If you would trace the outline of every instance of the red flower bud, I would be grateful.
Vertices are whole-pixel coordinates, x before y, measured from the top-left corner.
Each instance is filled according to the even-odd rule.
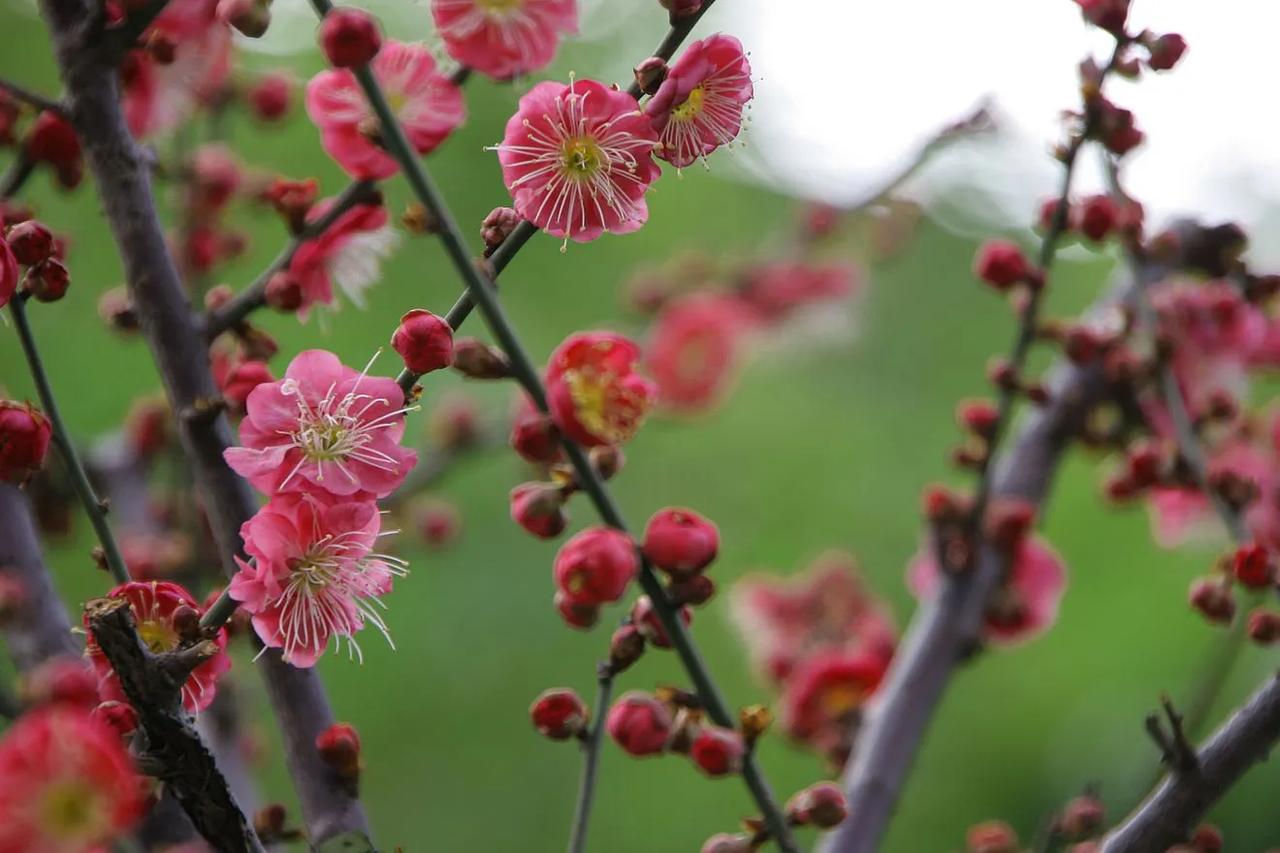
[[[1087,198],[1081,205],[1078,222],[1080,232],[1092,241],[1099,242],[1105,239],[1116,227],[1118,220],[1118,214],[1115,204],[1108,195],[1095,195]]]
[[[1147,44],[1149,55],[1147,64],[1153,71],[1167,71],[1177,65],[1187,50],[1187,43],[1181,35],[1174,33],[1170,33],[1159,36]]]
[[[573,597],[562,591],[556,591],[554,598],[554,604],[562,619],[571,627],[582,630],[588,630],[598,623],[600,616],[600,606],[595,604],[587,604],[576,601]]]
[[[1044,200],[1041,204],[1038,220],[1039,229],[1046,232],[1050,230],[1054,223],[1060,201],[1059,196]],[[1068,203],[1066,211],[1066,217],[1063,228],[1063,234],[1069,233],[1075,228],[1075,209]]]
[[[1131,449],[1126,459],[1129,480],[1136,488],[1142,488],[1153,485],[1160,479],[1162,460],[1159,450],[1150,444],[1144,444]]]
[[[1233,571],[1237,580],[1247,587],[1253,589],[1260,589],[1270,585],[1274,578],[1274,565],[1266,548],[1260,544],[1252,543],[1238,548],[1233,557]]]
[[[509,207],[496,207],[482,221],[480,234],[485,247],[485,257],[491,255],[510,235],[521,220],[515,210]]]
[[[564,740],[578,735],[584,730],[589,719],[588,709],[580,698],[572,689],[547,689],[535,699],[530,709],[530,716],[536,730],[545,737],[554,740]]]
[[[1267,645],[1280,640],[1280,613],[1262,608],[1257,608],[1249,614],[1247,625],[1247,634],[1253,642],[1263,645]]]
[[[633,625],[629,623],[617,628],[611,638],[609,663],[611,671],[616,674],[623,671],[629,667],[643,654],[645,647],[645,639],[642,633]]]
[[[170,419],[170,413],[167,402],[158,398],[140,398],[134,403],[126,417],[125,432],[131,447],[138,456],[146,458],[151,456],[164,447],[168,440]]]
[[[620,447],[613,445],[600,445],[590,449],[589,458],[593,467],[604,481],[610,480],[621,470],[625,463],[625,453]]]
[[[1064,331],[1062,341],[1063,351],[1070,360],[1077,364],[1084,364],[1092,361],[1098,357],[1104,345],[1102,339],[1097,333],[1085,326],[1072,326]]]
[[[23,484],[42,467],[47,454],[52,432],[51,424],[44,415],[28,404],[21,404],[14,401],[0,401],[0,481]]]
[[[48,303],[61,300],[69,288],[70,280],[69,271],[61,261],[53,257],[49,257],[29,270],[26,286],[37,301]]]
[[[1190,841],[1192,847],[1199,853],[1219,853],[1223,849],[1224,841],[1221,830],[1213,824],[1202,824],[1193,831]]]
[[[660,57],[653,56],[644,60],[634,68],[633,74],[635,82],[643,94],[654,95],[669,74],[669,68],[666,62]]]
[[[433,548],[441,548],[451,543],[459,534],[461,527],[461,518],[456,507],[448,501],[437,498],[425,498],[416,502],[413,511],[416,528],[425,544]]]
[[[963,401],[957,408],[957,420],[962,428],[968,430],[981,437],[990,437],[994,432],[998,419],[998,409],[994,404],[986,400]]]
[[[671,647],[671,640],[650,598],[646,595],[637,598],[630,614],[630,620],[654,647],[666,649]],[[687,626],[691,623],[693,614],[691,609],[686,606],[681,606],[678,611],[680,620]]]
[[[323,761],[341,778],[348,781],[358,779],[361,768],[361,745],[359,735],[354,727],[345,723],[334,723],[316,737],[315,746]]]
[[[987,821],[970,828],[966,836],[967,853],[1018,853],[1018,837],[1011,827],[1000,821]]]
[[[671,714],[665,705],[651,695],[632,690],[619,699],[610,710],[606,719],[606,727],[609,734],[619,746],[631,755],[639,757],[658,754],[664,751],[671,732],[673,722]]]
[[[416,374],[424,374],[449,366],[453,361],[453,330],[445,320],[432,312],[421,309],[413,309],[402,316],[400,323],[393,335],[391,342],[393,348],[402,358],[407,368]]]
[[[974,271],[979,278],[997,290],[1003,291],[1020,282],[1029,280],[1032,272],[1029,263],[1018,246],[1008,241],[1000,240],[989,240],[981,246],[975,260]]]
[[[847,801],[839,786],[831,782],[819,782],[800,791],[789,800],[786,806],[786,815],[798,825],[812,825],[821,829],[833,828],[843,821],[848,815]]]
[[[509,361],[501,351],[474,338],[458,338],[453,345],[453,368],[468,378],[479,379],[500,379],[509,377],[511,373]]]
[[[694,606],[700,606],[710,600],[714,595],[716,588],[715,582],[708,576],[704,574],[695,576],[685,579],[673,580],[668,590],[672,601],[677,604],[688,604]]]
[[[646,526],[642,549],[646,557],[657,567],[675,576],[688,576],[701,572],[716,558],[719,544],[718,529],[714,523],[691,510],[671,507],[661,510],[653,515]]]
[[[1009,549],[1018,544],[1029,532],[1035,520],[1036,512],[1035,506],[1026,500],[1014,498],[993,498],[986,512],[986,536],[998,547]]]
[[[289,273],[285,271],[278,271],[269,278],[264,289],[264,299],[267,305],[279,311],[286,312],[292,312],[297,310],[303,305],[304,295],[300,281]]]
[[[530,482],[515,487],[510,494],[510,513],[513,520],[534,536],[546,539],[554,538],[563,532],[568,522],[568,517],[564,509],[565,498],[564,489],[552,483]]]
[[[319,32],[319,39],[322,50],[330,64],[339,68],[350,68],[368,63],[379,51],[382,44],[382,35],[378,23],[369,13],[357,8],[341,7],[333,10],[323,19]]]
[[[221,383],[222,396],[231,410],[237,413],[244,414],[247,397],[260,384],[272,382],[274,378],[267,364],[261,361],[249,360],[240,363],[230,370]]]
[[[534,464],[549,464],[560,458],[560,446],[558,433],[550,417],[537,411],[530,406],[522,406],[513,421],[510,439],[511,445],[521,457]]]
[[[1201,578],[1194,580],[1189,592],[1189,604],[1207,620],[1213,623],[1225,624],[1230,623],[1235,614],[1236,604],[1230,588],[1223,580],[1216,578]]]
[[[33,220],[26,220],[15,225],[9,229],[5,237],[18,263],[27,266],[36,265],[50,257],[54,252],[55,243],[52,233],[40,222]]]
[[[709,726],[701,729],[689,747],[689,757],[698,768],[706,775],[713,778],[729,775],[740,771],[746,750],[745,742],[739,733],[730,729],[713,726]]]
[[[265,122],[273,122],[285,116],[290,109],[294,83],[288,75],[278,72],[272,72],[262,76],[251,86],[247,93],[247,102],[252,113],[258,119]]]
[[[46,110],[38,115],[30,130],[26,140],[26,150],[29,157],[36,163],[46,163],[58,170],[73,170],[80,164],[81,148],[77,137],[70,124],[54,112]]]
[[[91,716],[115,731],[122,738],[126,738],[136,730],[138,723],[138,717],[136,712],[128,703],[117,701],[109,701],[98,704],[92,711]]]
[[[595,605],[616,601],[621,597],[640,566],[633,541],[626,534],[608,527],[592,527],[580,532],[565,543],[556,556],[553,569],[556,586],[576,603]]]
[[[1081,9],[1085,19],[1096,26],[1114,34],[1123,34],[1129,9],[1129,0],[1075,0]]]
[[[922,493],[921,500],[922,513],[928,522],[935,523],[957,519],[962,509],[962,499],[947,487],[939,484],[932,484],[925,487]]]

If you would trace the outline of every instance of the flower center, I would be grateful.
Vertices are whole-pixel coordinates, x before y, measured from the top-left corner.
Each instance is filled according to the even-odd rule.
[[[672,110],[672,118],[678,121],[692,121],[702,113],[705,91],[703,86],[696,86],[689,94],[686,100]]]
[[[152,653],[161,653],[173,650],[178,645],[178,638],[176,632],[167,624],[158,620],[146,620],[139,624],[137,630],[139,636]]]
[[[525,0],[476,0],[476,4],[477,8],[486,13],[495,14],[511,13],[519,10],[524,6]]]
[[[834,718],[838,718],[859,708],[865,700],[867,693],[863,685],[856,683],[844,683],[830,686],[823,691],[820,704],[824,715]]]
[[[576,180],[588,180],[599,171],[605,158],[604,153],[593,139],[585,137],[578,137],[567,140],[564,144],[562,155],[562,164],[564,171],[567,176]]]
[[[99,834],[103,828],[103,816],[96,806],[94,793],[88,784],[80,780],[65,780],[51,785],[46,791],[41,801],[40,811],[43,828],[52,836],[61,839],[90,840]]]

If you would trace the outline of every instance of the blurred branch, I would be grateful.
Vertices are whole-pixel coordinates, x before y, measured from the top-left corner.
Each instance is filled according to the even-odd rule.
[[[587,853],[587,835],[594,799],[599,756],[609,702],[611,697],[615,673],[609,664],[601,664],[599,672],[592,724],[582,745],[583,755],[583,767],[575,809],[568,850],[572,853]]]
[[[0,78],[0,88],[7,92],[16,99],[25,103],[41,111],[47,111],[55,113],[61,116],[65,116],[65,108],[60,101],[44,96],[5,78]]]
[[[1194,762],[1184,767],[1174,767],[1159,788],[1120,825],[1102,839],[1100,853],[1142,853],[1165,850],[1185,840],[1214,803],[1255,764],[1265,759],[1280,737],[1280,680],[1273,676],[1193,755]]]
[[[231,435],[224,415],[209,405],[217,394],[208,364],[207,348],[170,256],[151,193],[150,167],[127,129],[115,91],[115,64],[111,50],[85,32],[86,5],[80,0],[42,0],[42,13],[48,23],[70,107],[70,118],[79,137],[123,263],[131,295],[177,420],[178,432],[195,476],[227,576],[235,574],[234,556],[240,547],[239,528],[256,511],[257,503],[247,484],[227,467],[222,457]],[[284,663],[277,651],[261,654],[259,664],[283,737],[288,767],[296,787],[310,839],[317,844],[343,832],[368,833],[367,821],[358,799],[351,796],[328,769],[315,747],[315,739],[334,719],[318,675],[313,670],[298,670]]]
[[[79,657],[81,649],[72,634],[72,625],[60,601],[42,557],[29,503],[23,491],[11,484],[0,483],[0,579],[15,581],[20,593],[20,605],[11,609],[0,623],[8,650],[19,672],[28,672],[44,661],[60,656]]]
[[[852,814],[828,838],[822,848],[830,853],[859,853],[876,849],[891,817],[918,747],[956,667],[979,646],[982,619],[989,600],[1007,573],[1007,557],[985,541],[979,547],[974,564],[964,573],[948,573],[939,595],[916,612],[885,680],[862,722],[854,755],[843,776]],[[1038,507],[1045,503],[1056,472],[1069,445],[1080,432],[1090,410],[1112,394],[1102,364],[1096,361],[1081,366],[1062,359],[1049,371],[1049,404],[1031,412],[994,470],[990,492],[994,496],[1020,499]],[[1138,281],[1122,284],[1119,296],[1106,298],[1094,311],[1108,310],[1115,302],[1130,300]],[[1141,268],[1142,283],[1162,280],[1171,267],[1151,264]],[[1186,222],[1178,230],[1188,235],[1201,229]]]
[[[23,149],[17,155],[3,175],[0,175],[0,199],[6,199],[16,194],[23,187],[34,171],[35,165]]]

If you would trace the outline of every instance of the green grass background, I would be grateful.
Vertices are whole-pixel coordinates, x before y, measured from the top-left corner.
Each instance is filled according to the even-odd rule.
[[[1009,343],[1009,314],[968,275],[973,245],[926,223],[905,255],[872,267],[856,342],[810,351],[775,350],[753,362],[727,407],[697,422],[652,421],[628,449],[628,467],[616,483],[619,499],[636,525],[667,503],[694,506],[719,522],[725,546],[713,574],[722,585],[754,568],[791,572],[828,547],[850,548],[905,625],[912,610],[900,573],[919,536],[916,498],[923,483],[946,476],[955,400],[984,392],[983,364]],[[566,630],[550,606],[552,544],[533,541],[508,521],[506,493],[527,474],[511,453],[497,452],[469,461],[441,489],[464,513],[465,533],[453,549],[426,554],[406,535],[401,543],[414,568],[388,601],[398,652],[369,637],[364,666],[329,656],[318,666],[340,717],[359,726],[368,756],[363,791],[380,845],[412,851],[557,851],[563,849],[580,764],[576,749],[537,738],[527,723],[526,705],[544,687],[569,684],[590,696],[592,670],[608,636]],[[955,678],[920,754],[884,850],[957,850],[968,824],[1002,816],[1029,837],[1045,814],[1089,783],[1098,783],[1114,817],[1131,807],[1152,773],[1155,755],[1140,722],[1163,690],[1182,696],[1214,635],[1183,603],[1187,584],[1209,561],[1210,551],[1163,553],[1152,544],[1142,512],[1110,510],[1097,499],[1098,460],[1074,455],[1061,473],[1044,531],[1069,562],[1072,582],[1056,629],[1030,646],[982,656]],[[536,237],[504,277],[503,298],[532,351],[542,357],[570,331],[587,327],[633,328],[618,307],[618,287],[632,268],[689,248],[741,259],[788,227],[795,205],[785,198],[693,169],[664,177],[651,197],[651,221],[639,234],[559,251],[558,240]],[[24,194],[50,225],[72,236],[70,297],[32,313],[65,414],[82,441],[116,427],[133,397],[158,387],[145,345],[109,336],[94,312],[98,293],[120,282],[119,264],[89,184],[73,195],[59,193],[42,174]],[[736,780],[706,781],[681,759],[634,761],[607,745],[592,836],[600,853],[690,851],[752,810],[746,792]],[[325,331],[274,315],[262,321],[282,342],[281,364],[298,349],[320,345],[362,365],[408,307],[447,308],[460,287],[431,238],[412,238],[398,252],[363,312],[346,306]],[[518,95],[508,88],[473,80],[467,87],[470,120],[429,163],[470,234],[488,209],[507,200],[494,157],[480,148],[497,139]],[[318,175],[329,195],[345,184],[300,110],[286,129],[265,132],[238,116],[231,123],[232,141],[250,162],[295,176]],[[1276,840],[1273,805],[1280,769],[1260,768],[1215,811],[1233,850],[1257,850]],[[698,613],[694,634],[728,697],[737,705],[770,699],[752,678],[721,598]],[[2,73],[52,93],[58,87],[40,22],[7,7],[0,35]],[[104,590],[107,581],[89,563],[87,524],[51,552],[57,581],[71,606]],[[781,797],[822,775],[817,759],[772,737],[761,748],[761,761]],[[570,47],[556,69],[604,67],[645,50],[661,29],[657,21],[612,43]],[[1084,305],[1105,282],[1111,260],[1064,264],[1054,279],[1053,308],[1064,311]],[[241,286],[276,252],[283,238],[273,215],[256,213],[251,252],[221,277]],[[1243,656],[1214,717],[1232,707],[1275,661],[1250,648]],[[622,678],[623,690],[682,680],[671,656],[652,652]],[[18,398],[31,392],[12,329],[0,327],[0,381]],[[260,775],[268,796],[292,802],[287,775],[271,751]],[[276,737],[256,677],[242,660],[237,668],[270,742]],[[454,376],[433,376],[426,385],[425,408],[460,383]],[[495,417],[506,409],[506,389],[482,389]],[[403,185],[388,189],[393,211],[409,200]],[[593,520],[586,502],[573,505],[576,524]],[[303,79],[319,67],[312,56],[296,68]],[[395,356],[384,356],[379,368],[392,373]]]

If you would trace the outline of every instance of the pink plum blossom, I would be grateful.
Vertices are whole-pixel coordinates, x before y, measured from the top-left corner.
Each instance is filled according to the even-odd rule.
[[[684,413],[702,411],[712,406],[724,396],[732,382],[742,359],[743,337],[755,323],[751,312],[738,298],[714,293],[694,293],[672,301],[663,306],[654,323],[645,354],[645,365],[659,387],[659,398],[663,406]]]
[[[303,243],[294,254],[289,265],[289,272],[301,288],[303,299],[299,310],[304,312],[312,305],[334,306],[335,302],[335,283],[359,307],[364,307],[364,292],[380,279],[381,262],[393,252],[399,243],[399,234],[389,224],[388,211],[381,204],[359,204],[344,212],[320,235]],[[317,203],[306,217],[310,223],[322,218],[335,202],[332,198]]]
[[[1048,630],[1056,621],[1061,600],[1066,588],[1067,574],[1062,558],[1039,536],[1026,536],[1013,545],[1013,557],[1004,587],[996,593],[984,619],[984,637],[994,645],[1006,646],[1033,639]],[[942,579],[937,565],[933,547],[927,544],[913,559],[907,570],[907,585],[917,598],[923,600],[931,598],[937,593]]]
[[[431,0],[431,11],[437,28],[451,57],[466,66],[494,78],[502,80],[542,69],[552,61],[562,35],[577,33],[577,0]]]
[[[440,145],[465,119],[465,106],[459,88],[438,70],[431,54],[424,46],[388,40],[382,47],[370,65],[411,145],[419,154],[427,154]],[[398,166],[394,158],[378,144],[379,124],[351,69],[341,68],[321,71],[307,84],[305,99],[308,115],[320,129],[322,146],[348,174],[360,179],[384,179],[396,173]]]
[[[268,495],[295,492],[324,492],[340,498],[384,497],[394,491],[416,463],[417,453],[400,446],[404,430],[404,393],[391,378],[373,377],[343,365],[335,355],[322,349],[301,352],[289,365],[282,380],[259,384],[246,398],[246,415],[239,426],[241,446],[227,449],[224,456],[231,467]]]
[[[659,142],[655,133],[631,96],[593,80],[573,80],[567,85],[550,81],[539,83],[521,98],[517,112],[508,121],[502,143],[496,146],[505,182],[520,216],[554,236],[585,243],[606,233],[625,234],[639,229],[649,217],[644,193],[661,172],[651,157]]]
[[[243,525],[240,533],[252,562],[237,559],[240,569],[229,585],[229,594],[250,613],[254,630],[266,646],[282,649],[284,661],[300,667],[313,666],[331,640],[346,640],[352,654],[361,655],[354,636],[368,621],[390,640],[381,616],[379,597],[390,591],[393,576],[405,574],[401,563],[372,550],[381,531],[378,507],[370,500],[353,501],[310,494],[278,495]]]
[[[648,103],[646,110],[662,143],[658,156],[678,167],[687,166],[733,141],[741,130],[744,109],[753,96],[750,65],[739,40],[723,34],[715,34],[689,45],[669,70],[668,76]]]

